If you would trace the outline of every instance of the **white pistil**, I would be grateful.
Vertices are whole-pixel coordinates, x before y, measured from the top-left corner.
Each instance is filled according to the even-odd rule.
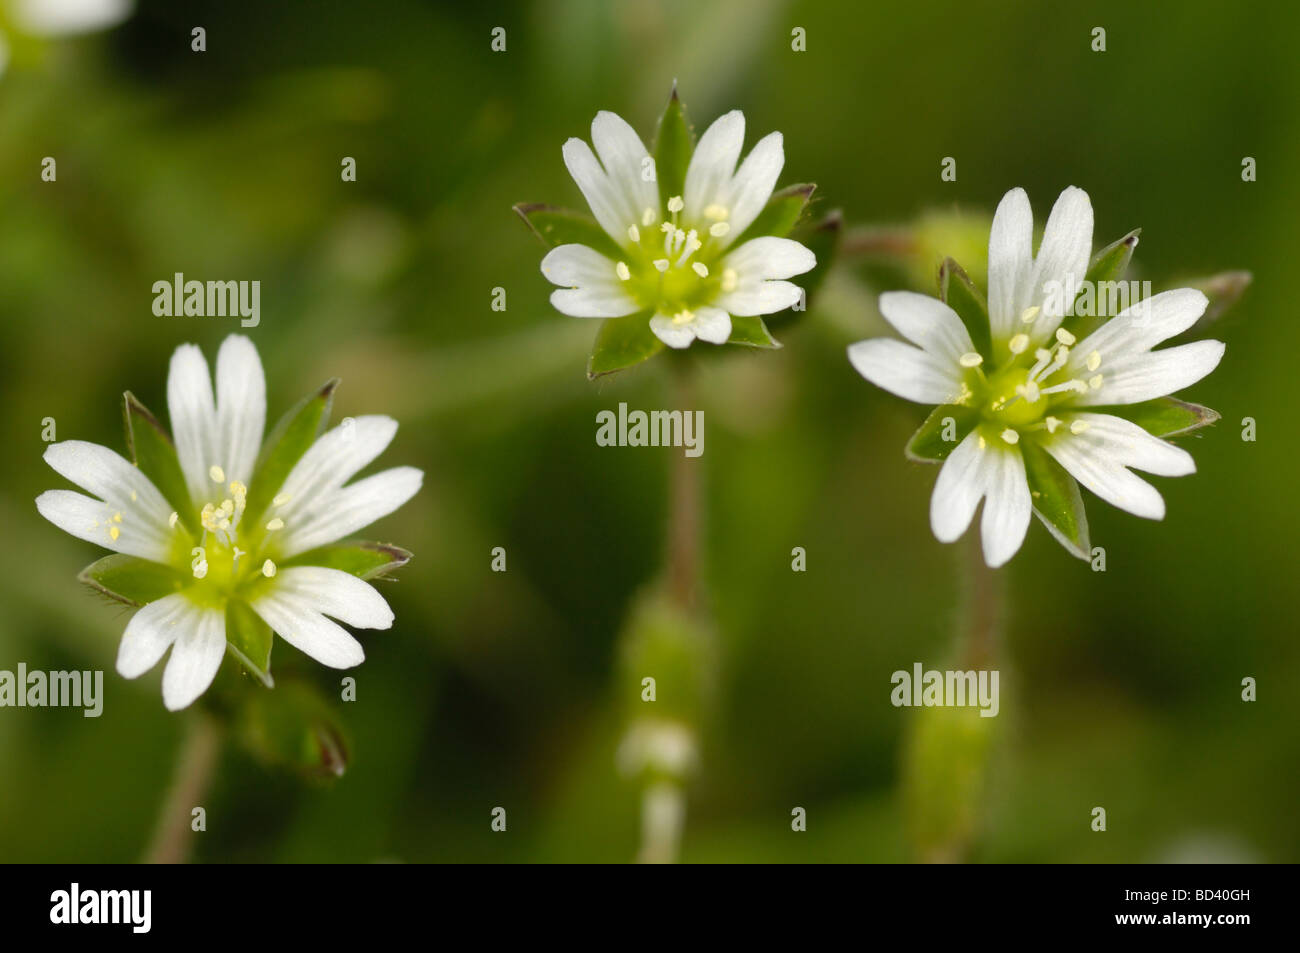
[[[629,280],[631,276],[628,265],[625,262],[619,261],[616,266],[616,273],[620,280],[625,281]]]
[[[959,364],[964,367],[971,368],[980,366],[983,362],[983,357],[977,352],[966,352],[959,359]]]
[[[1018,355],[1024,352],[1028,347],[1029,343],[1029,339],[1027,335],[1023,333],[1018,333],[1011,338],[1008,344],[1008,347],[1012,354]]]

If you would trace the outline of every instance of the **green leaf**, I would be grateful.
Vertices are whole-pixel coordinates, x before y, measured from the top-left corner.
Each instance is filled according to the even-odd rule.
[[[227,604],[226,623],[227,650],[248,672],[269,688],[275,687],[270,673],[270,658],[273,640],[273,632],[269,625],[242,600],[230,599]]]
[[[594,219],[584,214],[540,203],[524,204],[514,205],[514,210],[539,239],[549,247],[556,247],[566,244],[578,244],[585,245],[614,260],[624,257],[622,250]]]
[[[285,566],[307,565],[338,569],[366,580],[386,576],[405,565],[413,557],[410,552],[392,545],[372,542],[358,542],[323,546],[295,556],[286,562]]]
[[[158,419],[128,390],[124,395],[123,412],[127,446],[132,459],[140,470],[159,490],[175,509],[181,521],[193,535],[198,535],[197,512],[192,503],[176,450],[166,430]]]
[[[958,405],[940,405],[934,409],[910,440],[905,450],[906,457],[914,462],[935,463],[942,462],[970,432],[978,422],[979,412],[974,408]],[[945,439],[945,421],[952,420],[951,429],[952,439]]]
[[[733,243],[734,248],[751,239],[764,236],[786,237],[795,229],[809,204],[816,187],[814,183],[793,185],[774,193],[758,216]]]
[[[1154,436],[1163,438],[1182,435],[1213,424],[1220,419],[1220,414],[1210,408],[1169,397],[1165,397],[1134,404],[1089,407],[1090,412],[1114,415],[1136,423]]]
[[[989,363],[994,359],[991,341],[990,324],[985,297],[976,287],[962,267],[951,258],[946,258],[940,266],[939,275],[940,298],[958,314],[966,328],[976,349]]]
[[[599,328],[588,363],[587,378],[592,379],[636,365],[657,354],[664,346],[649,328],[649,312],[619,318],[605,319]]]
[[[327,426],[334,393],[340,381],[335,378],[326,382],[319,390],[303,399],[286,413],[278,422],[267,439],[255,468],[248,494],[243,520],[256,523],[280,489],[293,467]]]
[[[666,206],[669,198],[683,195],[686,172],[694,147],[694,136],[683,105],[680,100],[674,83],[669,100],[657,124],[654,153],[656,178],[658,182],[661,206]]]
[[[100,559],[85,568],[78,576],[78,580],[114,600],[130,606],[142,606],[182,590],[190,580],[172,567],[133,556],[114,554]]]
[[[782,345],[771,336],[762,318],[758,316],[731,316],[732,331],[727,343],[760,348],[779,349]]]
[[[1092,557],[1086,513],[1080,490],[1075,480],[1042,448],[1029,441],[1021,441],[1021,449],[1034,512],[1057,540],[1074,556],[1086,560]]]
[[[239,710],[237,737],[243,747],[264,763],[293,770],[313,780],[334,780],[344,774],[349,758],[343,731],[330,703],[306,683],[287,680],[272,692],[259,692],[249,695]]]

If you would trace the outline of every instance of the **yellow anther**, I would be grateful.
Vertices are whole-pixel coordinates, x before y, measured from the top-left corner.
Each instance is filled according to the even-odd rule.
[[[1090,425],[1086,421],[1080,420],[1073,420],[1070,425],[1070,432],[1075,435],[1081,434],[1088,429]]]
[[[169,527],[174,528],[179,520],[179,516],[177,512],[173,510],[170,514],[168,519]]]
[[[122,515],[120,512],[116,512],[112,518],[113,522],[120,523],[122,522]]]
[[[1099,367],[1101,363],[1101,356],[1098,350],[1094,350],[1088,357],[1086,363],[1088,370],[1092,371],[1096,371]]]
[[[1029,339],[1027,335],[1023,333],[1018,333],[1011,338],[1008,344],[1009,349],[1012,354],[1018,355],[1024,352],[1027,348],[1029,344]]]
[[[1002,439],[1008,444],[1013,445],[1017,443],[1019,439],[1019,433],[1015,430],[1007,427],[1001,434]]]
[[[704,278],[708,277],[709,273],[707,266],[700,262],[696,262],[692,264],[692,268],[699,277]]]
[[[719,204],[710,204],[704,209],[703,213],[706,218],[715,221],[725,221],[729,216],[729,211],[726,207]]]
[[[281,518],[277,517],[269,521],[266,525],[266,529],[269,531],[278,531],[284,527],[284,522]]]
[[[1045,421],[1049,434],[1054,434],[1057,428],[1061,425],[1062,421],[1058,418],[1054,416],[1046,416]]]
[[[655,268],[662,273],[667,271],[670,263],[667,259],[656,259],[653,263]]]
[[[627,233],[630,240],[634,243],[640,243],[641,238],[639,229],[635,223],[628,228]]]
[[[1058,328],[1055,333],[1056,339],[1063,345],[1071,346],[1075,344],[1077,339],[1073,334],[1063,328]]]
[[[237,502],[243,497],[247,496],[247,486],[240,481],[232,481],[229,485],[229,489]]]
[[[111,526],[109,530],[109,534],[112,540],[117,540],[120,536],[120,531],[119,527],[115,526]]]
[[[278,507],[286,504],[293,498],[288,494],[279,494],[273,498],[272,505]]]
[[[722,292],[731,292],[737,287],[738,281],[738,273],[733,269],[724,269],[721,285]]]
[[[653,224],[657,216],[655,209],[651,207],[646,207],[643,211],[641,221],[641,225],[644,227],[648,227]]]
[[[684,202],[682,196],[675,196],[669,198],[667,205],[669,212],[674,213],[682,211],[684,207]]]
[[[268,558],[263,564],[261,571],[265,578],[271,578],[275,576],[277,571],[277,567],[273,561]]]
[[[215,465],[210,466],[208,473],[213,482],[220,484],[225,482],[225,475],[222,467],[214,464]]]
[[[983,356],[976,352],[968,352],[961,355],[959,359],[959,364],[964,367],[972,368],[983,364]]]
[[[1104,382],[1104,378],[1102,374],[1097,374],[1089,379],[1088,384],[1091,389],[1095,390],[1100,388]]]
[[[1021,322],[1025,324],[1033,323],[1040,312],[1040,307],[1036,305],[1026,308],[1021,315]]]
[[[980,450],[985,450],[987,445],[985,439],[983,435],[978,436],[978,445]]]
[[[620,280],[625,281],[629,280],[631,276],[629,267],[625,262],[619,261],[616,266],[616,273]]]
[[[730,223],[723,221],[721,222],[716,222],[710,226],[709,231],[712,236],[719,237],[725,236],[730,230]]]

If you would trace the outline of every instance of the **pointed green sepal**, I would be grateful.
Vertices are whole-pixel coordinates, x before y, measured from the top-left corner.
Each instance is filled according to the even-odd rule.
[[[1121,303],[1132,304],[1129,294],[1121,287],[1117,296],[1113,287],[1108,290],[1107,283],[1116,283],[1123,280],[1138,242],[1141,231],[1140,227],[1102,249],[1093,257],[1085,277],[1085,281],[1075,298],[1073,312],[1064,318],[1060,326],[1082,340],[1100,327],[1119,310]]]
[[[78,576],[78,580],[103,595],[125,605],[139,607],[180,591],[191,581],[178,571],[166,565],[123,554],[113,554],[100,559],[85,568]]]
[[[1213,424],[1220,419],[1220,414],[1210,408],[1169,397],[1164,397],[1135,404],[1100,406],[1087,408],[1092,412],[1117,416],[1135,423],[1156,437],[1165,438],[1183,435]]]
[[[1226,272],[1187,282],[1185,285],[1200,290],[1209,298],[1206,310],[1196,324],[1195,329],[1200,330],[1215,321],[1239,301],[1253,280],[1252,273],[1239,270]]]
[[[175,509],[182,523],[194,535],[198,535],[197,512],[192,502],[174,445],[163,424],[128,390],[124,395],[123,412],[127,446],[133,461],[140,470],[159,490]]]
[[[905,449],[905,454],[910,461],[928,463],[941,463],[971,431],[979,420],[978,409],[959,405],[940,405],[934,409],[910,440]]]
[[[513,206],[514,211],[543,243],[552,248],[567,244],[579,244],[587,246],[616,261],[624,255],[619,247],[591,216],[541,203],[521,203]]]
[[[1092,283],[1104,281],[1118,281],[1123,279],[1139,240],[1141,229],[1138,228],[1102,249],[1093,257],[1086,274],[1086,281]]]
[[[990,324],[985,296],[976,287],[963,268],[953,258],[947,258],[940,264],[939,275],[940,298],[958,314],[966,328],[976,349],[989,363],[994,359],[991,342]]]
[[[588,378],[593,379],[642,363],[663,349],[664,343],[650,331],[648,311],[627,317],[606,319],[602,322],[594,343],[587,370]]]
[[[334,377],[312,394],[302,400],[282,416],[267,439],[254,471],[248,494],[243,520],[256,523],[279,491],[293,467],[325,429],[328,424],[334,393],[340,381]]]
[[[766,236],[788,237],[799,224],[816,189],[815,184],[800,184],[787,187],[774,193],[758,216],[733,243],[732,247],[739,247],[750,239]]]
[[[239,711],[237,736],[241,744],[264,764],[291,769],[310,779],[324,781],[337,779],[345,773],[349,758],[344,734],[330,702],[308,684],[287,679],[274,692],[257,692],[249,696]]]
[[[1078,558],[1086,560],[1091,559],[1091,547],[1085,508],[1078,484],[1061,465],[1042,448],[1025,439],[1020,446],[1034,513],[1066,550]]]
[[[408,563],[412,556],[410,552],[392,545],[373,542],[359,542],[343,544],[331,544],[299,554],[284,563],[285,567],[304,565],[338,569],[366,580],[387,576]]]
[[[686,173],[694,148],[694,136],[674,82],[668,103],[657,124],[654,149],[655,173],[658,182],[661,206],[666,206],[670,198],[683,195]]]
[[[238,661],[247,672],[268,688],[275,687],[270,672],[270,658],[273,641],[273,630],[246,602],[232,598],[227,604],[226,619],[227,652]]]
[[[727,343],[751,347],[771,349],[778,349],[783,346],[772,337],[762,318],[758,316],[731,316],[731,322],[732,328]]]

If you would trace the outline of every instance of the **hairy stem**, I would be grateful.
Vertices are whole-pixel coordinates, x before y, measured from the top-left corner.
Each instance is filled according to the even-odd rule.
[[[188,858],[193,841],[191,826],[193,808],[201,806],[220,750],[221,730],[216,720],[207,713],[196,711],[189,720],[173,778],[156,823],[154,834],[145,856],[145,862],[160,864],[184,863]]]

